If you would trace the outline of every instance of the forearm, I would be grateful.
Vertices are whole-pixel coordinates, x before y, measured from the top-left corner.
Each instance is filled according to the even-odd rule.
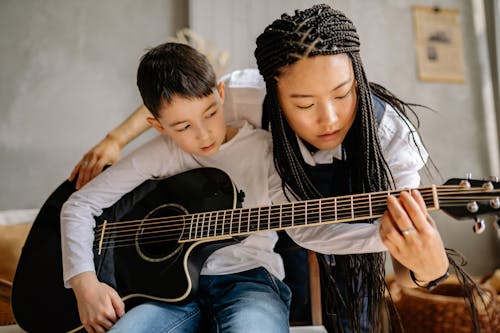
[[[378,252],[382,252],[387,250],[380,237],[378,230],[379,226],[379,222],[377,220],[374,224],[366,223],[356,223],[352,224],[342,223],[321,226],[293,229],[287,231],[290,237],[298,244],[305,248],[324,254],[354,254]]]
[[[152,117],[152,115],[147,108],[143,105],[141,105],[124,121],[106,135],[106,139],[109,139],[114,141],[119,145],[121,149],[125,146],[130,142],[150,128],[150,126],[146,120],[148,117]]]

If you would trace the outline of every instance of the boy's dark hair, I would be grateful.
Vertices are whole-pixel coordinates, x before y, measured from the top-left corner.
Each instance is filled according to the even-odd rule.
[[[176,43],[164,43],[149,50],[146,54],[142,56],[138,69],[137,76],[137,84],[145,106],[147,107],[154,117],[159,118],[159,110],[163,103],[170,103],[175,95],[189,99],[193,99],[206,97],[212,94],[217,83],[215,73],[207,58],[201,53],[188,45]]]

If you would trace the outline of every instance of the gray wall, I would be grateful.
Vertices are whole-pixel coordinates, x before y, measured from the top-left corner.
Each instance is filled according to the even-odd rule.
[[[284,0],[151,0],[147,1],[121,0],[64,1],[60,0],[2,0],[0,4],[0,62],[1,66],[0,85],[0,183],[0,209],[38,208],[50,193],[69,173],[82,154],[119,123],[141,102],[135,84],[135,73],[139,58],[146,48],[162,42],[190,21],[192,27],[217,48],[229,50],[231,58],[227,70],[244,67],[254,67],[253,52],[255,38],[262,29],[282,12],[308,6],[314,1]],[[411,1],[387,0],[335,0],[334,5],[348,14],[356,24],[362,40],[362,55],[370,80],[381,83],[406,100],[427,105],[438,112],[419,110],[422,122],[421,133],[444,179],[463,176],[467,171],[477,178],[489,175],[482,111],[480,65],[476,52],[471,3],[467,0]],[[461,13],[467,81],[463,84],[433,83],[417,81],[411,8],[412,4],[433,5],[459,9]],[[435,216],[447,246],[459,249],[469,260],[468,270],[474,274],[482,274],[500,265],[498,238],[491,227],[480,236],[473,236],[470,221],[457,222],[437,212]]]
[[[0,209],[38,208],[55,188],[69,173],[82,155],[141,103],[135,82],[136,71],[139,60],[145,49],[163,42],[177,30],[187,25],[187,2],[183,0],[95,0],[75,1],[53,0],[1,0],[0,5],[0,62],[1,66],[0,89]]]
[[[362,44],[362,55],[369,80],[383,84],[404,100],[426,105],[435,110],[418,109],[421,120],[421,134],[435,163],[441,172],[443,180],[435,176],[432,182],[439,185],[448,178],[463,177],[469,172],[475,177],[482,178],[490,175],[483,111],[480,70],[477,45],[473,20],[472,2],[468,0],[411,1],[389,0],[361,1],[355,0],[323,1],[345,12],[356,23]],[[192,28],[203,33],[208,42],[230,52],[230,61],[227,70],[245,67],[256,67],[253,55],[256,38],[265,27],[284,12],[292,13],[295,8],[305,8],[319,2],[310,0],[212,0],[190,0],[189,20]],[[461,13],[462,31],[466,68],[464,84],[422,82],[417,79],[417,74],[412,13],[412,5],[424,5],[458,9]],[[438,222],[446,246],[457,249],[469,259],[468,270],[474,274],[481,274],[500,266],[500,244],[495,229],[490,225],[482,235],[472,234],[472,221],[457,221],[440,212],[432,214]],[[424,175],[424,185],[432,181]]]

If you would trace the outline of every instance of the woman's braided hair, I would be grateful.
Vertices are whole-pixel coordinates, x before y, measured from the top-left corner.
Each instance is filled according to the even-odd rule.
[[[277,80],[284,68],[303,58],[324,55],[346,54],[351,58],[358,91],[358,100],[355,120],[342,145],[343,150],[350,166],[352,190],[354,194],[387,190],[391,187],[392,178],[386,162],[383,157],[377,133],[377,128],[371,96],[372,90],[367,80],[359,54],[360,46],[359,38],[354,25],[343,13],[326,5],[316,5],[308,9],[298,11],[292,16],[285,14],[268,26],[258,38],[255,52],[258,68],[266,83],[267,94],[264,100],[262,124],[263,128],[270,129],[273,137],[274,155],[274,163],[283,181],[283,186],[286,191],[301,199],[311,199],[321,197],[320,193],[314,186],[299,148],[296,135],[284,118],[278,99]],[[343,306],[353,332],[361,332],[361,320],[360,316],[363,312],[363,298],[368,300],[368,321],[373,331],[377,331],[381,322],[381,309],[385,287],[384,256],[379,253],[359,255],[350,255],[344,268],[348,277],[355,277],[346,281],[347,285],[345,299],[339,299],[340,295],[338,291],[332,298],[337,307]],[[382,94],[383,100],[390,101],[389,94]]]
[[[347,54],[351,59],[358,91],[358,100],[355,119],[342,145],[342,150],[350,168],[352,193],[384,191],[394,187],[392,176],[382,153],[377,131],[372,94],[377,96],[392,106],[410,130],[409,140],[415,141],[414,130],[407,116],[409,112],[416,116],[412,107],[421,105],[404,102],[382,86],[367,80],[359,53],[360,49],[359,37],[353,24],[342,12],[322,4],[301,11],[297,10],[293,16],[285,14],[268,26],[258,38],[255,52],[258,68],[266,83],[266,94],[263,105],[262,127],[272,131],[274,163],[282,179],[285,192],[303,200],[317,198],[322,196],[313,183],[299,148],[296,134],[284,118],[278,99],[277,80],[284,68],[303,58],[324,55]],[[382,254],[349,255],[341,268],[347,277],[344,297],[342,297],[330,274],[327,289],[332,293],[326,295],[326,311],[331,314],[329,305],[347,317],[348,324],[352,332],[367,331],[362,325],[368,323],[370,332],[380,332],[383,311],[385,283],[384,258]],[[464,288],[473,320],[474,331],[478,333],[480,329],[476,302],[474,292],[480,294],[478,286],[461,267],[464,263],[457,263],[455,250],[447,249],[448,258]],[[324,271],[330,271],[322,255],[318,257],[323,261]],[[368,309],[367,318],[361,318],[365,305]],[[439,172],[430,159],[431,165]]]

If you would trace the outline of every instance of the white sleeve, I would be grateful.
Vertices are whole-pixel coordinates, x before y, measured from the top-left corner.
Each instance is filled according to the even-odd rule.
[[[428,154],[417,132],[411,124],[404,121],[389,104],[387,105],[385,113],[378,130],[379,137],[383,155],[388,164],[394,179],[396,189],[414,188],[420,186],[420,178],[419,171],[425,164],[428,158]]]
[[[418,187],[420,181],[419,170],[425,165],[428,155],[417,133],[411,124],[406,124],[398,115],[393,108],[387,105],[385,113],[378,130],[382,151],[394,178],[396,188],[401,189]],[[295,242],[303,247],[325,254],[348,254],[386,251],[386,247],[382,242],[378,231],[380,220],[376,220],[374,224],[362,223],[355,223],[351,224],[345,223],[334,224],[316,227],[312,227],[288,230],[288,234]]]
[[[94,217],[100,216],[105,208],[110,207],[124,195],[132,190],[146,180],[162,175],[162,171],[169,168],[167,160],[158,158],[159,154],[167,154],[165,146],[159,137],[143,145],[103,172],[79,190],[73,193],[63,205],[61,211],[61,238],[63,273],[64,283],[67,288],[71,287],[68,280],[77,274],[88,271],[95,271],[93,256],[93,247],[95,222]]]

